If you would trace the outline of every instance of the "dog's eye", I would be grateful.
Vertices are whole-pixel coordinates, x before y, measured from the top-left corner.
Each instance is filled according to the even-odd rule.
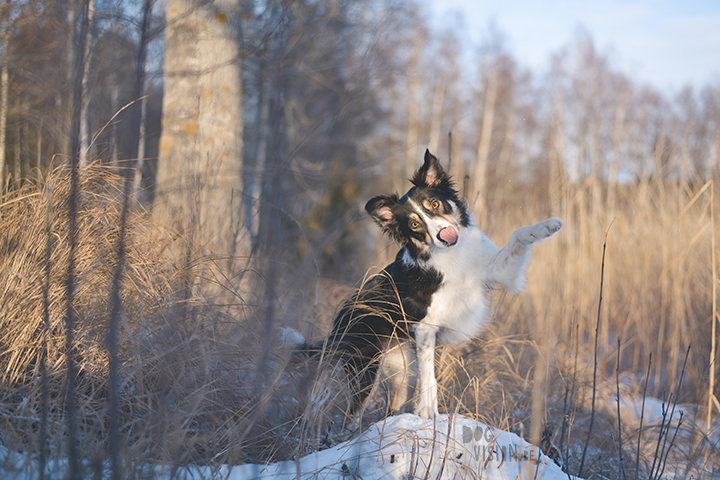
[[[419,228],[420,227],[420,223],[417,221],[412,221],[410,224],[411,228],[414,229],[414,230]]]
[[[434,200],[431,204],[431,206],[433,210],[438,210],[440,207],[440,203],[438,200]]]

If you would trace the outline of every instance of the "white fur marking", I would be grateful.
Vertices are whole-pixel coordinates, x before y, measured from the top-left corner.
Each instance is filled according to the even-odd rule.
[[[418,363],[419,385],[419,403],[414,413],[428,419],[437,414],[437,385],[434,368],[435,343],[456,344],[468,341],[482,332],[489,320],[489,310],[485,292],[488,286],[500,285],[511,291],[520,290],[524,284],[524,270],[529,260],[529,252],[532,245],[553,234],[563,226],[562,219],[552,218],[538,224],[516,230],[507,245],[501,251],[475,226],[459,227],[459,239],[457,244],[451,247],[434,250],[429,260],[422,263],[439,271],[443,276],[443,283],[433,295],[431,304],[424,319],[416,327],[415,332]],[[424,216],[424,212],[413,203],[414,207]]]

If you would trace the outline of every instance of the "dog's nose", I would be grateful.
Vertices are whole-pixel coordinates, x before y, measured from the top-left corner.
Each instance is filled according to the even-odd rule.
[[[457,242],[458,238],[458,234],[456,229],[452,225],[444,228],[437,233],[437,238],[448,246],[452,246]]]

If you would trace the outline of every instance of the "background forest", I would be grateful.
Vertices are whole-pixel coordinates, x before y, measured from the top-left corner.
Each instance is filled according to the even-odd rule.
[[[385,191],[404,192],[427,147],[453,174],[481,229],[500,246],[515,228],[557,215],[566,221],[563,231],[538,248],[529,269],[527,292],[517,295],[497,294],[493,329],[470,345],[438,355],[442,411],[461,413],[539,441],[554,442],[569,473],[614,478],[660,478],[665,470],[680,477],[711,478],[720,470],[717,389],[715,385],[716,307],[715,179],[720,178],[720,82],[667,95],[626,75],[581,31],[553,56],[549,72],[533,72],[517,63],[491,26],[481,46],[465,46],[455,32],[431,30],[420,5],[411,0],[2,0],[0,16],[0,444],[38,460],[41,476],[51,460],[69,456],[68,475],[76,479],[111,465],[113,475],[149,477],[146,461],[212,464],[286,459],[335,444],[353,434],[343,424],[342,390],[325,368],[294,364],[281,344],[282,327],[293,327],[310,339],[322,339],[342,298],[366,276],[392,261],[396,251],[362,211],[365,200]],[[666,401],[667,414],[643,424],[638,413],[614,400],[646,398]],[[367,410],[368,421],[380,419],[388,403],[381,398]]]

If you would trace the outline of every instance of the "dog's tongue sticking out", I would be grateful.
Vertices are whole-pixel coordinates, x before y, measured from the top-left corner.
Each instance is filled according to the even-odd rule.
[[[438,238],[442,241],[449,246],[453,245],[457,242],[458,238],[458,234],[456,230],[453,226],[449,226],[442,229],[438,234]]]

